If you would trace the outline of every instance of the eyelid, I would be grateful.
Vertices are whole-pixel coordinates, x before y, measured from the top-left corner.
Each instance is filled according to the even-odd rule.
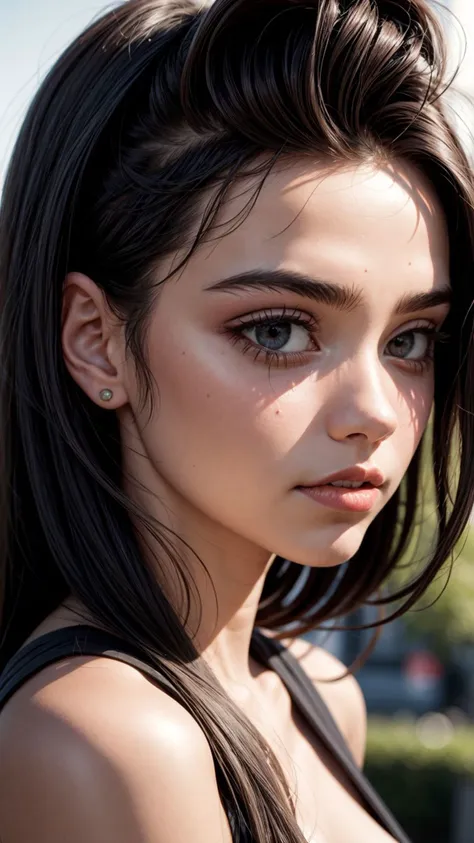
[[[432,319],[419,317],[421,318],[410,320],[409,322],[401,324],[399,327],[393,330],[386,341],[388,342],[395,337],[401,334],[418,330],[429,330],[436,331],[440,329],[442,323],[438,323]]]
[[[259,310],[253,310],[236,318],[229,320],[226,324],[227,328],[231,327],[244,326],[250,327],[253,325],[274,321],[298,322],[306,325],[311,328],[316,327],[320,322],[317,316],[297,308],[290,308],[283,306],[278,308],[263,308]]]

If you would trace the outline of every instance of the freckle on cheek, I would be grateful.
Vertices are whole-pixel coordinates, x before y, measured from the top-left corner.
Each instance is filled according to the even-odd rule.
[[[209,398],[211,397],[210,393],[208,393],[206,394],[206,398],[210,399]]]

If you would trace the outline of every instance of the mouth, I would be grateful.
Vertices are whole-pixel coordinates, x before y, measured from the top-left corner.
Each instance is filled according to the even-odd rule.
[[[380,504],[382,495],[381,487],[385,483],[385,479],[381,471],[376,467],[356,466],[330,475],[314,484],[297,486],[296,490],[302,493],[320,505],[341,511],[368,512]]]

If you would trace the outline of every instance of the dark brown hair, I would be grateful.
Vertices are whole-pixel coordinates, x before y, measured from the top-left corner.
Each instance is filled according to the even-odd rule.
[[[444,110],[445,58],[440,28],[425,0],[220,0],[200,9],[186,0],[131,0],[105,15],[71,45],[45,79],[26,117],[7,175],[0,223],[1,465],[0,469],[1,659],[3,664],[38,623],[68,595],[78,597],[98,623],[140,647],[172,681],[177,697],[202,726],[215,757],[224,801],[235,808],[242,828],[249,825],[256,843],[304,843],[281,787],[282,771],[267,767],[262,738],[225,694],[203,662],[142,557],[131,516],[155,536],[165,557],[180,567],[179,540],[148,519],[122,491],[119,431],[115,415],[95,407],[68,376],[62,356],[60,330],[63,279],[73,269],[92,277],[127,325],[127,338],[147,399],[151,383],[142,344],[156,284],[151,278],[164,255],[185,248],[189,257],[205,236],[220,236],[213,227],[230,185],[252,173],[260,186],[276,162],[295,155],[339,164],[377,160],[406,162],[428,178],[444,208],[450,237],[453,304],[447,327],[451,336],[435,365],[435,400],[431,465],[437,494],[438,531],[427,567],[394,597],[411,606],[451,554],[466,525],[474,500],[474,393],[472,352],[473,180],[463,151],[448,123]],[[400,490],[370,526],[357,554],[344,569],[307,569],[277,558],[267,578],[257,623],[280,633],[289,622],[302,631],[353,610],[374,595],[395,567],[410,539],[418,493],[420,454],[418,450]],[[454,472],[448,458],[454,447],[459,461]]]

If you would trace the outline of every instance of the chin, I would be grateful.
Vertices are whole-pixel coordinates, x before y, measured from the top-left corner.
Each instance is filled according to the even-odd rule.
[[[308,537],[308,541],[303,547],[301,542],[295,542],[290,553],[278,554],[298,564],[311,567],[334,567],[343,564],[353,557],[359,549],[368,526],[367,524],[358,524],[342,530],[339,524],[338,534],[334,535],[334,528],[320,530],[316,536]]]

